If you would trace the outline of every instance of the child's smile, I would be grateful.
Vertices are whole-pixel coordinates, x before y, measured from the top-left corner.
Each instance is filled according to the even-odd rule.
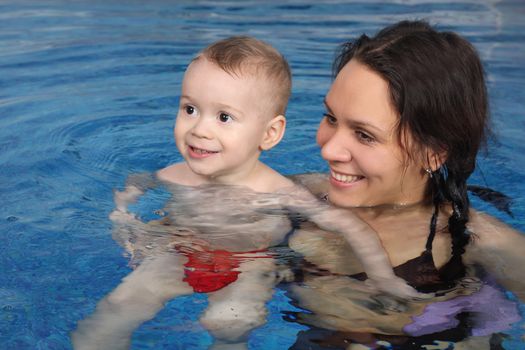
[[[195,158],[206,158],[216,154],[220,152],[218,151],[213,151],[195,147],[190,145],[188,148],[189,152],[188,153],[190,157]]]

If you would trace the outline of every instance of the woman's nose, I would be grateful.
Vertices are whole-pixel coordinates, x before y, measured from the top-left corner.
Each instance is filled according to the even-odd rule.
[[[327,161],[332,162],[348,162],[352,160],[352,154],[350,148],[350,140],[344,135],[338,131],[336,131],[328,135],[322,135],[325,137],[318,137],[318,142],[321,147],[321,154],[323,158]]]

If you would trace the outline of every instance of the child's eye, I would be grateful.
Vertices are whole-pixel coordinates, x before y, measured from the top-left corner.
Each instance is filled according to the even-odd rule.
[[[375,138],[372,136],[362,131],[357,130],[355,132],[358,139],[361,143],[368,144],[375,142]]]
[[[184,107],[186,114],[191,115],[195,114],[195,108],[193,106],[189,105],[188,105]]]
[[[232,116],[226,113],[220,113],[218,117],[219,121],[223,123],[227,123],[232,121],[233,120]]]
[[[324,116],[325,120],[326,118],[327,123],[331,125],[335,125],[337,123],[337,119],[333,116],[327,113],[325,113]]]

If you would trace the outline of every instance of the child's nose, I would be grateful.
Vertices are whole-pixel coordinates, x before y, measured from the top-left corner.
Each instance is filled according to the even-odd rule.
[[[197,119],[191,130],[192,134],[197,137],[211,139],[213,135],[213,133],[212,120],[203,116]]]

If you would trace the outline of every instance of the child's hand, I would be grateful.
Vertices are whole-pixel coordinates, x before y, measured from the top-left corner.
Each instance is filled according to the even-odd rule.
[[[114,222],[115,223],[124,224],[128,223],[127,224],[138,221],[138,219],[132,214],[128,212],[116,209],[111,212],[109,216],[110,220]]]
[[[127,186],[124,191],[120,191],[114,190],[114,200],[116,207],[116,209],[123,212],[127,212],[127,206],[131,203],[135,202],[139,196],[143,194],[141,190],[134,186]]]

